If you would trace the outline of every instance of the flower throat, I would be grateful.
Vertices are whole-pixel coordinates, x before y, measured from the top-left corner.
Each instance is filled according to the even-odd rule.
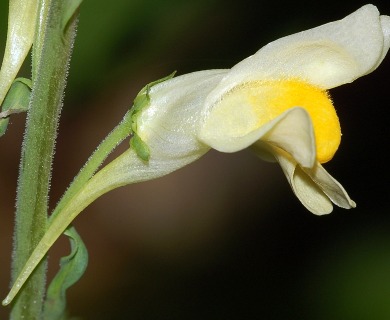
[[[274,119],[289,109],[296,107],[300,107],[306,110],[310,116],[314,127],[317,156],[318,161],[322,163],[331,160],[337,150],[341,140],[341,131],[339,121],[328,92],[317,87],[300,80],[289,79],[287,80],[277,80],[257,81],[249,82],[241,86],[236,87],[225,96],[221,102],[229,104],[232,103],[250,112],[257,121],[251,123],[250,128],[247,126],[248,131],[261,126]]]

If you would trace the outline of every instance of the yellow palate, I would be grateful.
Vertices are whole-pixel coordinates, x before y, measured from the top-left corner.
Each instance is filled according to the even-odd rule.
[[[237,106],[234,112],[239,123],[234,124],[235,135],[242,135],[256,129],[277,117],[287,110],[296,107],[302,107],[309,113],[314,127],[317,155],[318,161],[322,163],[329,161],[334,155],[341,141],[341,131],[338,117],[332,103],[327,91],[299,80],[289,79],[291,80],[274,80],[250,82],[240,86],[236,87],[231,91],[227,93],[220,103],[226,106]],[[247,119],[249,114],[252,120]]]

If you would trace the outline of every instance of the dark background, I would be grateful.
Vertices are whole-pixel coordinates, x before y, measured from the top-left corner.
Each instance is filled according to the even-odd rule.
[[[388,144],[390,57],[387,57],[377,71],[350,84],[330,90],[343,128],[342,144],[334,159],[326,165],[327,170],[342,183],[357,204],[357,208],[349,211],[336,208],[332,214],[322,217],[313,216],[296,200],[279,166],[259,161],[249,150],[231,155],[211,152],[195,163],[164,178],[116,190],[98,200],[76,219],[75,224],[89,249],[90,261],[86,274],[69,292],[69,312],[85,319],[173,319],[324,319],[329,320],[390,319],[390,228],[387,148]],[[344,17],[364,4],[360,1],[281,1],[163,0],[109,1],[96,0],[83,2],[56,152],[51,198],[53,206],[76,173],[100,141],[120,120],[141,87],[176,70],[181,74],[210,68],[229,68],[267,43],[280,37]],[[3,298],[8,290],[15,193],[20,150],[25,117],[18,115],[12,118],[8,133],[0,141],[0,294]],[[62,238],[50,252],[50,278],[56,271],[59,257],[68,253],[68,243]],[[0,1],[0,44],[5,42],[7,1]],[[390,1],[375,1],[381,13],[390,15]],[[0,318],[7,318],[8,309],[1,308]],[[28,62],[22,74],[29,76]]]

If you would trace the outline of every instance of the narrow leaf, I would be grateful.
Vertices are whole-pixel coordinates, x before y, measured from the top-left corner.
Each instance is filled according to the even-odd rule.
[[[8,116],[14,113],[18,113],[27,111],[29,103],[31,92],[31,80],[22,78],[17,78],[13,83],[10,89],[5,98],[2,108],[2,112],[0,112],[0,137],[5,134],[8,124],[9,120]]]
[[[48,289],[47,296],[44,307],[44,320],[59,320],[66,319],[66,290],[78,281],[85,272],[88,262],[88,252],[83,242],[73,226],[71,226],[63,233],[69,237],[71,246],[71,254],[60,259],[60,269],[50,284]]]
[[[61,24],[62,31],[66,31],[65,30],[68,24],[72,17],[73,17],[80,6],[83,0],[69,0],[71,1],[66,1],[66,5],[63,12]]]

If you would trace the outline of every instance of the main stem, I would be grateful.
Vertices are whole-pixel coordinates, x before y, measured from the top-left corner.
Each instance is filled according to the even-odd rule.
[[[57,130],[65,85],[68,66],[75,34],[76,18],[72,17],[65,30],[62,30],[63,25],[61,20],[67,1],[59,0],[40,0],[40,12],[33,53],[33,84],[32,95],[29,108],[23,146],[17,195],[12,276],[12,281],[16,279],[28,258],[46,231],[48,216],[47,212],[52,163]],[[46,262],[43,261],[26,283],[13,304],[11,315],[11,319],[42,319],[42,307],[45,293],[46,275]]]

